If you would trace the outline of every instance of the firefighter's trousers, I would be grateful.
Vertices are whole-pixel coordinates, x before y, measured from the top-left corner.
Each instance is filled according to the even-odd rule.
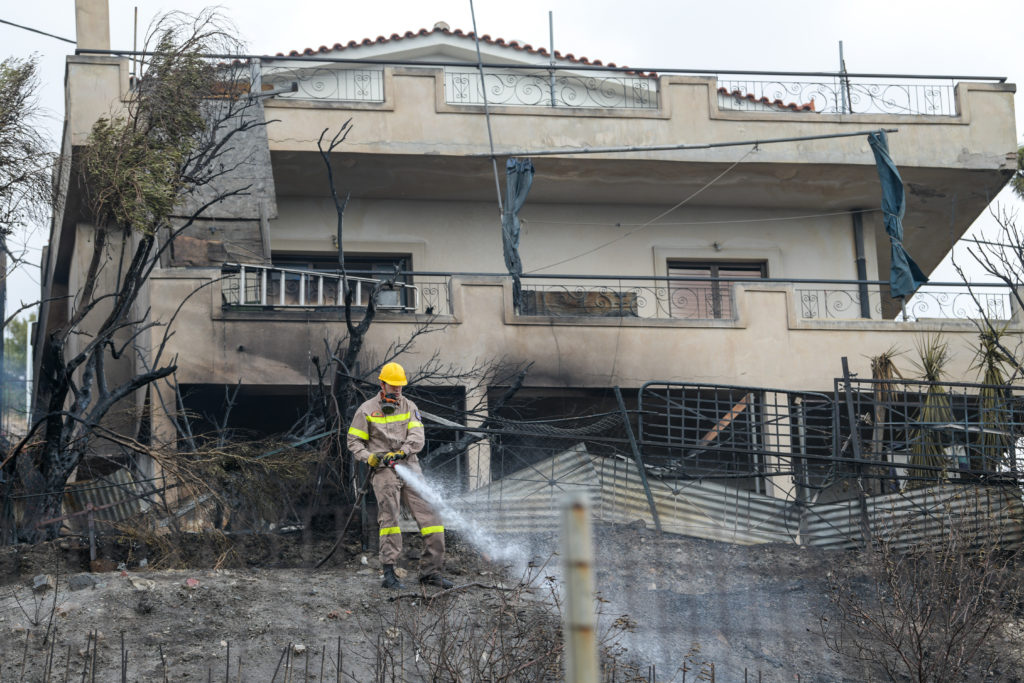
[[[402,550],[402,536],[399,524],[400,505],[404,503],[419,526],[424,542],[424,550],[420,562],[420,576],[424,577],[441,572],[443,568],[445,547],[444,530],[440,518],[430,505],[413,489],[404,483],[391,468],[374,470],[371,481],[378,505],[379,541],[379,551],[382,564],[396,564]],[[417,463],[408,463],[397,465],[421,471]]]

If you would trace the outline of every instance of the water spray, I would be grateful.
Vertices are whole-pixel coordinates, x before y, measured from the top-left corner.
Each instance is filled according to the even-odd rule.
[[[469,518],[446,501],[441,491],[425,479],[423,475],[402,464],[397,464],[394,469],[399,477],[425,500],[432,505],[447,525],[457,528],[464,539],[483,554],[486,559],[512,565],[517,569],[526,570],[529,554],[524,546],[515,542],[499,539],[477,521]]]

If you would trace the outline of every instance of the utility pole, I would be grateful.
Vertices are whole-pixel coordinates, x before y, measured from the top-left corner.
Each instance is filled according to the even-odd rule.
[[[845,114],[852,113],[852,101],[850,97],[850,88],[844,56],[843,49],[843,41],[839,41],[839,56],[840,78],[840,87],[842,103],[840,113]]]

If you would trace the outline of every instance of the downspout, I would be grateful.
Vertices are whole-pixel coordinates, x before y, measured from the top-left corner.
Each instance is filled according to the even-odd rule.
[[[861,210],[855,208],[851,213],[853,225],[855,253],[861,318],[870,319],[871,315],[867,277],[867,273],[864,242],[863,220]]]

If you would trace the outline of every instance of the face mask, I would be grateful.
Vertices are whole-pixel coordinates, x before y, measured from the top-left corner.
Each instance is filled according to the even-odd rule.
[[[389,415],[394,413],[397,409],[401,398],[399,394],[389,393],[382,391],[381,395],[382,403],[382,410],[384,413]]]

